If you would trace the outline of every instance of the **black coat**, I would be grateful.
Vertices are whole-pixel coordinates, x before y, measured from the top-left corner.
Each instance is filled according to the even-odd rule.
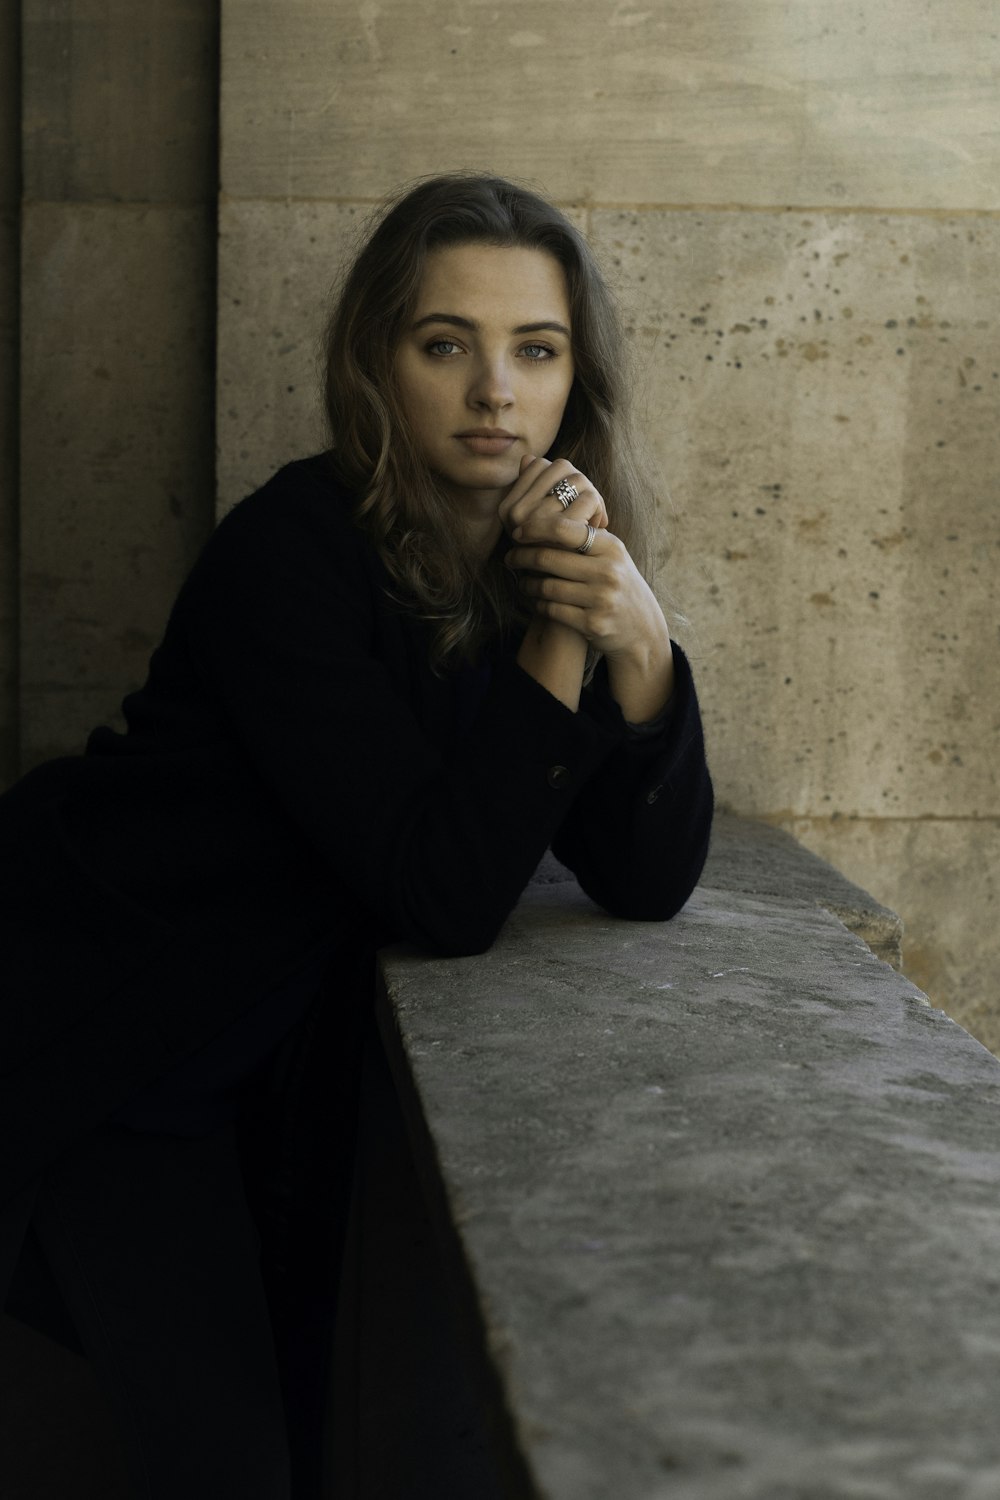
[[[80,1134],[205,1044],[296,969],[304,953],[332,939],[331,988],[286,1043],[269,1135],[284,1132],[285,1187],[300,1182],[299,1211],[307,1214],[316,1183],[305,1160],[318,1130],[338,1128],[324,1052],[347,1028],[338,976],[368,973],[376,944],[400,939],[449,956],[488,948],[549,844],[596,903],[625,918],[662,920],[677,912],[695,886],[707,849],[712,801],[694,689],[684,656],[675,648],[677,689],[667,729],[647,740],[631,736],[600,672],[574,715],[500,651],[470,727],[461,724],[471,687],[463,675],[438,677],[428,667],[429,628],[386,597],[387,577],[374,549],[352,519],[352,502],[321,457],[289,465],[222,520],[181,592],[143,687],[124,702],[128,733],[96,729],[83,754],[42,765],[0,798],[0,1203]],[[310,1121],[294,1147],[289,1119]]]

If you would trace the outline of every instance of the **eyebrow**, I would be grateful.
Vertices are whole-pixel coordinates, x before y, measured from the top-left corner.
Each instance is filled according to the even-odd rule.
[[[474,331],[478,330],[479,325],[473,321],[456,315],[434,312],[423,317],[412,325],[413,332],[428,324],[441,323]],[[564,325],[556,321],[539,321],[519,325],[511,330],[516,335],[547,331],[558,332],[570,339],[570,330]]]

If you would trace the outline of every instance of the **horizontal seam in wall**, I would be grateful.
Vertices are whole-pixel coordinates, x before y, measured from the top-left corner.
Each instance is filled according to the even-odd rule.
[[[970,815],[925,814],[893,816],[856,814],[842,814],[838,816],[790,813],[758,813],[745,815],[761,822],[776,824],[803,823],[827,826],[839,824],[889,824],[912,823],[1000,824],[1000,814]]]
[[[954,208],[873,206],[832,204],[779,204],[769,205],[734,203],[720,204],[640,201],[626,202],[555,198],[551,200],[563,209],[592,212],[596,211],[743,214],[791,214],[806,213],[845,216],[853,215],[930,218],[945,220],[967,217],[1000,220],[1000,208],[958,207]],[[386,200],[380,197],[351,197],[287,194],[244,195],[220,193],[220,205],[251,203],[311,204],[376,207]]]
[[[161,209],[170,208],[193,209],[214,209],[217,202],[215,195],[189,199],[135,199],[106,197],[80,198],[71,197],[61,198],[32,197],[26,196],[13,206],[14,212],[27,210],[36,207],[50,207],[112,209]]]

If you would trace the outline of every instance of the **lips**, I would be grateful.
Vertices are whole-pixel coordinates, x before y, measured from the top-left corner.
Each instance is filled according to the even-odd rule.
[[[517,437],[503,429],[493,428],[468,429],[454,436],[471,451],[482,456],[502,455],[517,441]]]

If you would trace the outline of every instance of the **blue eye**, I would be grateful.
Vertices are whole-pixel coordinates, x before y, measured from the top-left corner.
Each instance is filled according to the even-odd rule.
[[[439,339],[433,341],[427,345],[427,353],[436,354],[442,357],[448,357],[460,347],[453,341],[445,339]]]
[[[533,362],[555,357],[555,351],[549,346],[542,344],[530,344],[523,347],[522,352],[529,360]]]

